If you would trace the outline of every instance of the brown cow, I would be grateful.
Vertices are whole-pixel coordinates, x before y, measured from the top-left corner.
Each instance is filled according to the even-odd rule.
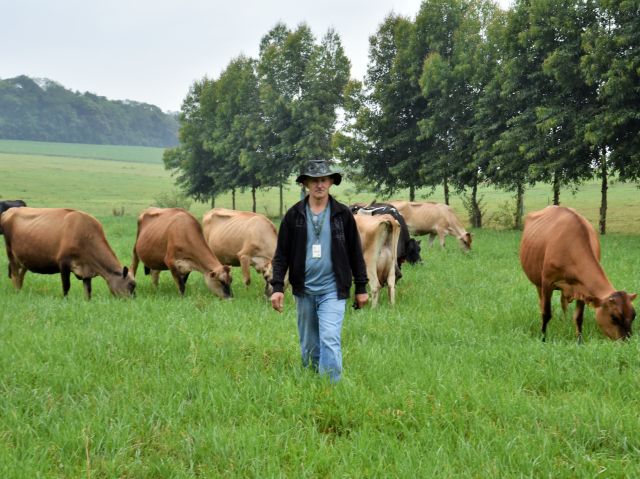
[[[202,273],[208,288],[215,294],[222,298],[232,297],[230,286],[231,281],[230,268],[222,265],[206,244],[201,226],[196,218],[182,208],[152,208],[146,209],[139,215],[136,242],[134,246],[131,270],[136,274],[139,261],[145,265],[145,275],[151,272],[153,284],[157,287],[160,271],[169,269],[182,296],[184,294],[186,282],[191,271],[195,270]]]
[[[107,241],[102,225],[91,215],[77,210],[56,208],[36,208],[23,207],[10,209],[3,213],[0,221],[4,231],[6,247],[9,263],[9,275],[16,289],[22,289],[24,277],[27,271],[43,274],[61,273],[63,292],[65,297],[70,289],[70,274],[74,273],[77,278],[83,280],[84,289],[87,299],[91,299],[91,279],[96,276],[101,276],[105,279],[112,294],[120,296],[131,296],[135,288],[135,282],[127,267],[123,268]]]
[[[357,214],[354,216],[360,237],[372,299],[372,307],[377,306],[380,288],[386,284],[389,290],[389,300],[391,304],[395,304],[396,265],[397,261],[397,247],[400,234],[400,225],[394,217],[388,214],[376,216]]]
[[[542,339],[545,340],[547,323],[551,318],[551,298],[554,290],[561,290],[563,310],[568,302],[577,299],[574,319],[578,341],[582,341],[582,324],[585,302],[595,307],[596,320],[603,333],[613,339],[630,337],[632,321],[635,317],[635,311],[631,303],[637,295],[615,290],[605,274],[600,264],[600,244],[596,233],[591,224],[573,209],[559,206],[550,206],[527,215],[520,248],[520,259],[525,274],[537,288],[542,316]]]
[[[270,297],[273,292],[270,283],[272,276],[272,267],[271,262],[277,245],[277,230],[273,223],[265,216],[257,213],[219,208],[214,208],[203,216],[203,228],[206,241],[212,251],[223,264],[234,266],[241,266],[245,286],[250,284],[250,266],[254,267],[256,271],[262,275],[266,283],[265,288],[265,295]]]
[[[438,236],[441,246],[445,247],[445,235],[452,235],[458,239],[464,250],[471,249],[472,238],[471,234],[467,232],[449,205],[440,203],[428,202],[417,202],[401,201],[400,200],[387,202],[396,208],[404,218],[412,235],[430,235],[429,246],[432,245],[436,235]]]

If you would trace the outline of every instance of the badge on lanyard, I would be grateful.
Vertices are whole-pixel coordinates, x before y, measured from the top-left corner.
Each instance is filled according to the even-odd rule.
[[[312,247],[312,258],[315,259],[320,259],[321,257],[321,244],[313,244]]]

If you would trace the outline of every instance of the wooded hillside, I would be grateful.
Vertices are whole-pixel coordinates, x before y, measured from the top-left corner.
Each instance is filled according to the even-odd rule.
[[[163,112],[157,106],[127,100],[123,101],[115,101],[87,92],[82,93],[72,91],[53,81],[46,79],[32,79],[26,76],[21,76],[10,79],[0,80],[0,139],[47,141],[76,143],[128,145],[167,147],[176,145],[178,124],[175,116]]]

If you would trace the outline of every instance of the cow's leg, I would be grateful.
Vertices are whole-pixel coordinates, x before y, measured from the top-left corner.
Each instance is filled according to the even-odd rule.
[[[82,280],[86,299],[89,300],[91,299],[92,286],[91,283],[92,279],[90,278],[83,278]]]
[[[69,266],[65,265],[60,265],[60,271],[62,283],[63,292],[63,296],[66,297],[69,291],[70,287],[70,277],[71,271]]]
[[[132,259],[130,270],[131,271],[134,278],[134,280],[136,275],[139,262],[139,258],[137,254],[135,246],[134,246],[133,250]]]
[[[433,244],[435,239],[436,235],[435,233],[429,233],[429,237],[428,246],[431,247],[432,247]]]
[[[182,296],[184,295],[185,291],[185,282],[183,277],[177,269],[171,266],[170,270],[172,274],[174,280],[178,288],[181,295]]]
[[[183,280],[184,285],[186,286],[187,281],[191,272],[190,271],[185,274],[184,274],[182,278]]]
[[[387,277],[387,285],[389,292],[389,300],[390,304],[394,305],[395,303],[395,289],[396,279],[395,268],[396,267],[392,266]]]
[[[159,283],[159,280],[160,270],[149,270],[149,272],[145,274],[150,274],[153,286],[157,288]]]
[[[250,275],[251,257],[246,254],[242,254],[239,256],[239,260],[243,277],[244,285],[249,286],[250,284]]]
[[[574,321],[576,329],[576,336],[577,342],[581,344],[583,342],[582,331],[583,318],[585,305],[585,301],[577,300],[576,305],[574,316]]]
[[[540,305],[542,320],[542,325],[541,329],[542,337],[542,341],[545,342],[546,340],[546,331],[547,325],[551,318],[552,313],[551,306],[551,299],[553,291],[553,288],[543,285],[541,289],[539,289],[540,293]]]
[[[443,249],[445,246],[445,231],[441,230],[443,229],[438,229],[438,235],[440,244]]]

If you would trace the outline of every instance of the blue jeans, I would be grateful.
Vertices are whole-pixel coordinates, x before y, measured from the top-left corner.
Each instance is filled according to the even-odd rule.
[[[336,382],[340,380],[342,368],[341,332],[345,311],[346,299],[338,299],[336,291],[328,294],[295,296],[296,302],[298,328],[303,366],[315,368],[321,374],[329,374],[331,381]]]

